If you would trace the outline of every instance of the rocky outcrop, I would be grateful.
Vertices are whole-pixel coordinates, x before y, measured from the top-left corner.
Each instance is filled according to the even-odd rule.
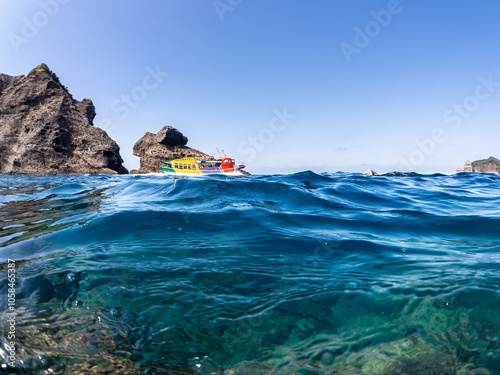
[[[487,158],[489,159],[478,160],[473,162],[467,161],[465,165],[457,168],[456,172],[458,173],[462,172],[477,173],[493,173],[500,174],[500,160],[494,157]]]
[[[140,169],[131,171],[130,173],[156,173],[160,171],[161,162],[181,158],[192,157],[198,160],[216,160],[211,156],[186,146],[188,139],[178,130],[170,126],[165,126],[156,134],[148,132],[133,146],[133,154],[140,157]]]
[[[0,73],[0,174],[124,174],[128,172],[122,165],[123,161],[120,155],[120,148],[107,134],[104,130],[93,126],[93,120],[96,114],[94,105],[90,99],[75,100],[59,79],[46,65],[43,64],[32,70],[27,76],[14,77]]]
[[[479,160],[472,163],[473,172],[480,173],[493,173],[500,174],[500,160],[496,158],[492,157],[483,160]]]
[[[456,173],[461,173],[463,172],[468,173],[472,173],[473,171],[471,162],[468,159],[464,165],[459,167],[456,169]]]
[[[365,175],[376,176],[378,176],[378,173],[371,169],[367,170],[369,171],[364,172]]]

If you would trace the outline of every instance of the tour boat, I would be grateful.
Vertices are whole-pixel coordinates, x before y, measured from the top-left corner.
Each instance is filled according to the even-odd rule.
[[[217,160],[196,160],[193,158],[182,158],[169,161],[162,161],[163,165],[160,168],[165,174],[177,176],[195,176],[215,174],[233,175],[243,175],[242,171],[245,166],[244,164],[237,165],[234,159],[224,156]]]

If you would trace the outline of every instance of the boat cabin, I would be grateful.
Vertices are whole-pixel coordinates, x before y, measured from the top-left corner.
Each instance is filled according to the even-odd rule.
[[[233,172],[235,171],[235,160],[228,157],[225,157],[221,159],[211,161],[202,160],[198,161],[193,158],[183,158],[170,161],[161,161],[164,165],[159,168],[164,172],[194,175],[199,174],[217,174]]]

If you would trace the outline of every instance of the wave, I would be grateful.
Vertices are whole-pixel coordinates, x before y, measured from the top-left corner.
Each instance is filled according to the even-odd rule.
[[[267,373],[274,371],[305,373],[415,373],[429,369],[437,373],[472,369],[497,371],[496,337],[500,337],[497,290],[500,279],[500,213],[498,206],[500,177],[493,175],[384,175],[375,177],[349,173],[319,174],[307,171],[289,175],[218,176],[196,179],[175,179],[163,176],[1,176],[0,195],[2,276],[5,280],[7,258],[16,260],[19,274],[18,305],[26,319],[20,326],[19,356],[24,359],[23,371],[90,372],[84,363],[92,363],[94,373],[110,368],[125,373],[212,373],[226,369],[235,373]],[[6,282],[1,282],[0,293],[7,293]],[[0,310],[6,312],[5,300],[0,301]]]

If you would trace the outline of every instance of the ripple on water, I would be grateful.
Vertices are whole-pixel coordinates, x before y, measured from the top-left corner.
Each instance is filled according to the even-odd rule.
[[[498,342],[500,336],[499,299],[500,252],[498,222],[499,177],[486,175],[375,177],[345,173],[317,175],[309,171],[291,175],[251,176],[238,179],[219,177],[174,180],[158,176],[65,176],[50,177],[0,176],[0,198],[2,274],[5,282],[8,258],[16,260],[18,280],[16,302],[20,316],[17,352],[26,373],[49,371],[55,374],[74,373],[190,373],[267,374],[276,372],[308,374],[338,373],[347,374],[473,374],[500,373]],[[6,318],[6,301],[0,300],[0,310]],[[9,293],[7,283],[0,283],[0,293]]]

